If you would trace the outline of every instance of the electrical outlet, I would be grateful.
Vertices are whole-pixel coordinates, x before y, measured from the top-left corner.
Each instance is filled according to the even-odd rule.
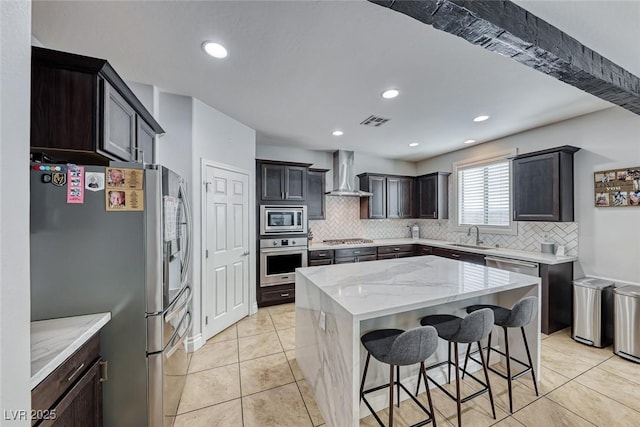
[[[326,313],[322,311],[321,310],[320,315],[319,324],[320,328],[324,331],[326,331]]]

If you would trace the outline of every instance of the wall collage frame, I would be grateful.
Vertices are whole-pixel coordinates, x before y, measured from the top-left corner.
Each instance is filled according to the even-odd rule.
[[[594,199],[595,207],[640,207],[640,166],[627,168],[606,170],[594,172]]]

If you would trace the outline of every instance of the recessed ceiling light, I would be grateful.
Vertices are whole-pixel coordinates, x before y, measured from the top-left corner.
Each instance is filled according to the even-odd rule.
[[[343,131],[339,130],[336,130],[332,132],[332,135],[335,136],[342,136],[344,134]]]
[[[205,41],[202,45],[203,50],[208,54],[213,57],[221,59],[227,57],[228,53],[225,47],[217,43],[209,41]]]
[[[419,143],[415,142],[407,144],[410,146],[408,147],[415,147],[419,145]]]
[[[467,139],[469,140],[465,140],[464,143],[465,144],[471,144],[476,142],[476,140],[472,139]]]
[[[475,122],[482,122],[487,120],[491,117],[488,115],[479,115],[472,120]]]
[[[389,90],[385,90],[381,95],[383,98],[387,99],[391,99],[396,97],[399,95],[399,91],[396,89],[387,89]]]

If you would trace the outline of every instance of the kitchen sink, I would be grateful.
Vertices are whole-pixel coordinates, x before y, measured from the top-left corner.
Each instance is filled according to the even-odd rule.
[[[496,249],[492,247],[483,246],[480,246],[468,244],[458,243],[452,243],[451,246],[461,247],[475,249],[481,250]]]

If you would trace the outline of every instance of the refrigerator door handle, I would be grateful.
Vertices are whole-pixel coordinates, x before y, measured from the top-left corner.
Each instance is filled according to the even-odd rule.
[[[187,230],[187,241],[185,257],[185,264],[181,276],[182,282],[183,282],[181,287],[183,287],[188,279],[188,272],[190,267],[192,255],[192,238],[193,228],[192,223],[191,208],[188,200],[188,196],[183,182],[181,180],[179,187],[179,196],[182,200],[185,212],[186,219],[185,223]]]
[[[174,305],[186,295],[183,302],[176,307],[170,307],[170,311],[166,313],[164,318],[166,323],[168,322],[178,315],[192,300],[192,293],[191,288],[189,282],[181,293],[176,297],[174,301],[175,301]]]
[[[179,346],[183,343],[184,339],[190,330],[192,325],[193,321],[190,311],[187,311],[177,327],[176,326],[176,330],[170,340],[167,349],[163,352],[165,360],[170,358],[174,352],[178,350]],[[180,336],[180,330],[182,326],[188,317],[188,323],[183,334]]]

